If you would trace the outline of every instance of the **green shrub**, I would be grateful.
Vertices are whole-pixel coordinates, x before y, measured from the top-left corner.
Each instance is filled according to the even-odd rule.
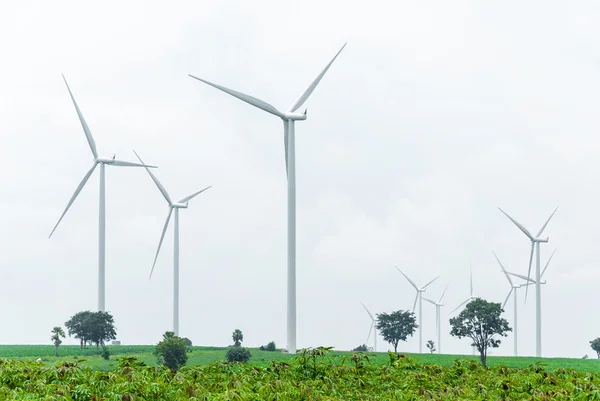
[[[366,344],[363,344],[353,349],[352,351],[361,352],[367,352],[368,350],[368,348]]]
[[[240,362],[244,363],[248,362],[251,357],[251,353],[245,348],[241,347],[233,347],[228,350],[228,351],[226,355],[227,361],[231,363],[232,362]]]
[[[102,355],[101,353],[103,359],[108,360],[110,359],[110,353],[108,349],[109,348],[104,348],[103,353],[102,351]]]
[[[265,351],[272,351],[270,352],[276,351],[276,345],[274,341],[270,341],[266,346],[262,346],[261,345],[260,350]]]

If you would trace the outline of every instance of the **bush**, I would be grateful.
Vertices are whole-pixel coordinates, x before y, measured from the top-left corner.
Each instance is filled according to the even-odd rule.
[[[262,346],[261,345],[260,350],[265,351],[272,351],[270,352],[276,351],[276,345],[274,341],[270,341],[266,346]]]
[[[367,352],[368,350],[368,348],[366,344],[363,344],[353,349],[352,351],[361,352]]]
[[[226,355],[227,361],[231,363],[232,362],[240,362],[244,363],[248,362],[251,357],[251,353],[245,348],[241,347],[233,347],[228,350],[228,351]]]
[[[157,357],[159,363],[164,365],[175,371],[186,364],[188,358],[186,345],[184,339],[175,336],[173,332],[166,332],[163,336],[163,340],[157,344],[154,353]]]
[[[191,347],[192,345],[192,341],[188,338],[187,337],[183,338],[184,341],[186,346]]]
[[[110,353],[108,349],[109,348],[104,348],[103,353],[102,351],[102,355],[101,353],[103,359],[108,360],[110,359]]]

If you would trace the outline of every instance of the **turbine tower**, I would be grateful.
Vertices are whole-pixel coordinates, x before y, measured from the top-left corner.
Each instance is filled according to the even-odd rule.
[[[516,285],[509,276],[513,273],[508,273],[495,253],[494,251],[493,253],[507,279],[511,287],[511,288],[502,306],[503,310],[511,295],[514,293],[513,300],[514,298],[514,356],[518,356],[518,343],[517,345],[518,337],[518,306],[517,308],[518,289],[531,285],[531,283],[528,283],[526,279],[525,284]]]
[[[99,250],[98,263],[99,267],[98,278],[98,311],[105,311],[105,223],[106,219],[105,212],[105,166],[140,167],[147,167],[156,168],[156,166],[148,166],[141,164],[117,160],[113,154],[112,158],[100,157],[97,151],[95,142],[90,130],[78,106],[66,80],[63,74],[63,79],[66,85],[82,126],[94,159],[92,167],[85,175],[73,194],[66,207],[49,236],[50,238],[94,171],[97,166],[100,165],[99,215]]]
[[[431,303],[431,304],[435,305],[436,309],[436,322],[437,342],[437,350],[439,355],[441,352],[441,321],[440,319],[441,313],[440,309],[443,305],[442,300],[449,285],[448,283],[442,294],[437,302],[427,298],[423,297],[424,300]]]
[[[363,303],[361,302],[362,305],[370,317],[372,321],[369,332],[366,342],[367,345],[372,331],[373,331],[374,328],[374,346],[373,348],[374,352],[377,352],[377,335],[376,320],[375,318]]]
[[[541,292],[540,281],[541,277],[540,266],[540,243],[547,243],[550,237],[542,238],[540,237],[553,216],[557,212],[558,206],[550,216],[541,228],[535,237],[522,225],[510,216],[500,208],[497,208],[516,225],[531,241],[531,248],[528,272],[527,277],[530,278],[531,268],[534,251],[536,251],[536,276],[535,280],[536,292],[536,357],[541,357],[542,351],[541,326]],[[525,300],[527,299],[528,287],[526,287]]]
[[[287,243],[288,252],[287,257],[287,345],[288,353],[296,354],[296,190],[295,167],[295,121],[307,120],[307,109],[302,113],[296,112],[306,101],[315,89],[327,71],[346,45],[345,43],[334,57],[287,111],[283,112],[266,102],[248,95],[216,84],[189,74],[190,77],[222,91],[262,110],[281,118],[284,129],[284,145],[288,188],[287,211],[288,234]]]
[[[166,200],[169,206],[169,211],[161,236],[150,275],[151,278],[169,223],[171,216],[174,210],[174,248],[173,271],[173,331],[176,336],[179,336],[179,209],[183,209],[188,208],[189,201],[212,186],[209,186],[203,189],[185,197],[175,202],[172,201],[168,193],[164,187],[150,170],[147,167],[146,170]],[[143,165],[143,162],[139,155],[134,150],[134,152]]]
[[[432,283],[439,278],[439,276],[435,278],[426,284],[422,287],[418,287],[411,279],[398,268],[396,268],[408,281],[415,289],[417,292],[412,311],[414,311],[418,300],[419,302],[419,329],[418,327],[419,333],[419,353],[422,353],[422,293],[425,292],[427,287]]]

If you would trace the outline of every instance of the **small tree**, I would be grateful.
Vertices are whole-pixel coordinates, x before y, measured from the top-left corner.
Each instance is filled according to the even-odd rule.
[[[266,346],[260,346],[260,350],[265,351],[272,351],[270,352],[276,351],[276,345],[274,341],[270,341]]]
[[[80,340],[80,348],[85,348],[88,341],[90,332],[89,327],[89,319],[93,312],[89,311],[84,311],[76,313],[64,324],[68,331],[68,335]]]
[[[489,302],[480,298],[476,298],[467,304],[464,310],[456,317],[450,319],[451,331],[451,335],[460,338],[466,337],[472,340],[472,346],[478,350],[482,364],[486,366],[488,351],[488,347],[495,348],[500,346],[501,340],[494,336],[501,336],[506,337],[508,332],[513,330],[509,326],[508,321],[502,318],[501,315],[504,311],[499,303]]]
[[[89,340],[96,345],[96,349],[98,350],[100,344],[104,350],[106,341],[108,341],[116,339],[116,330],[113,317],[109,312],[98,311],[91,314],[88,320],[89,331],[88,336]]]
[[[63,343],[62,342],[61,337],[65,339],[65,334],[62,328],[57,326],[58,327],[53,327],[51,340],[52,340],[55,346],[55,356],[57,357],[59,356],[58,351],[59,346]]]
[[[184,343],[185,341],[186,346],[190,347],[192,346],[192,342],[189,338],[185,337],[184,339],[183,337]]]
[[[368,348],[366,344],[362,344],[352,350],[352,351],[359,352],[367,352],[368,350]]]
[[[236,347],[240,347],[243,340],[243,335],[241,331],[242,330],[236,329],[235,330],[232,335],[232,338],[234,342],[234,346]]]
[[[157,344],[154,353],[157,357],[159,364],[163,364],[172,370],[175,371],[186,364],[188,358],[185,340],[168,331],[164,333],[162,341]]]
[[[431,353],[433,354],[436,350],[434,341],[430,340],[429,339],[426,345],[430,352]]]
[[[593,339],[595,340],[590,341],[591,347],[597,354],[597,355],[600,360],[600,338]]]
[[[406,341],[408,336],[412,336],[417,327],[415,316],[413,312],[399,310],[389,314],[385,313],[377,314],[377,322],[376,327],[380,332],[384,339],[386,341],[393,345],[396,353],[399,341]]]
[[[251,357],[251,353],[245,348],[238,346],[234,346],[228,350],[226,355],[227,361],[231,363],[236,362],[246,363]]]

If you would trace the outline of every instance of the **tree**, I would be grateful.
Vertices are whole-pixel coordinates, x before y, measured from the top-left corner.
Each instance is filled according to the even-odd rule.
[[[431,353],[433,354],[436,350],[434,341],[430,340],[429,339],[426,345],[430,352]]]
[[[72,337],[76,338],[80,340],[80,348],[85,348],[89,338],[89,326],[88,321],[90,317],[93,312],[89,311],[83,311],[75,314],[65,323],[65,327],[67,328],[69,337],[74,336]]]
[[[414,313],[407,311],[398,310],[389,314],[385,313],[377,314],[377,322],[376,327],[380,332],[384,339],[386,341],[393,345],[396,353],[399,341],[406,341],[408,336],[412,336],[414,332],[418,327]]]
[[[158,359],[158,363],[162,364],[168,367],[172,370],[175,371],[186,364],[188,359],[186,343],[184,339],[177,336],[172,332],[168,331],[164,333],[162,341],[159,342],[155,348],[154,355],[156,355]]]
[[[72,316],[65,324],[68,331],[68,335],[79,339],[81,348],[85,348],[87,344],[96,344],[97,350],[100,345],[104,346],[105,342],[116,338],[116,330],[114,324],[114,320],[111,314],[107,312],[100,312],[82,311]]]
[[[51,340],[52,340],[55,346],[55,354],[57,358],[59,356],[58,351],[59,346],[63,343],[62,342],[61,337],[65,339],[65,334],[62,328],[57,326],[58,327],[53,327]]]
[[[246,363],[251,357],[251,353],[245,348],[238,346],[234,346],[227,351],[226,357],[228,362],[237,362]]]
[[[116,329],[115,329],[113,316],[108,312],[97,311],[91,314],[87,322],[89,332],[88,335],[89,340],[96,345],[96,349],[98,350],[100,344],[104,350],[106,341],[108,341],[116,339]]]
[[[243,340],[243,335],[241,331],[242,330],[236,329],[235,330],[232,335],[232,338],[234,342],[234,346],[236,347],[240,347]]]
[[[190,347],[192,346],[192,342],[189,338],[185,337],[183,339],[186,345],[186,346]]]
[[[368,348],[366,344],[363,344],[353,349],[352,351],[359,352],[367,352],[368,350]]]
[[[466,337],[472,340],[472,346],[477,348],[480,354],[480,358],[483,366],[486,366],[488,351],[488,347],[495,348],[500,346],[501,340],[495,336],[501,336],[506,337],[508,332],[512,331],[507,320],[502,318],[501,315],[504,311],[499,303],[489,302],[480,298],[476,298],[467,304],[464,310],[457,316],[450,319],[451,331],[451,335],[460,338]]]
[[[595,340],[590,341],[591,347],[597,354],[597,355],[600,360],[600,338],[593,339]]]

